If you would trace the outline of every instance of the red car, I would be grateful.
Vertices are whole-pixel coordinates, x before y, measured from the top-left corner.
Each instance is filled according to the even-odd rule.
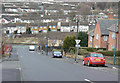
[[[86,55],[83,61],[83,65],[88,65],[89,66],[94,65],[98,65],[105,66],[105,59],[103,55],[104,54],[98,53],[93,53],[95,52],[91,53],[88,53],[88,55]]]

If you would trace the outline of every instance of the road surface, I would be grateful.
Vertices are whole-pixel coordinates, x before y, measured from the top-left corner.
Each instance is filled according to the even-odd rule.
[[[43,55],[38,52],[33,52],[29,51],[28,47],[22,46],[17,47],[17,46],[13,48],[17,50],[17,53],[19,57],[21,69],[22,75],[22,81],[118,81],[118,71],[114,69],[112,69],[101,67],[103,68],[95,67],[89,67],[73,63],[68,62],[70,61],[66,61],[63,59],[57,58],[53,58],[50,56],[45,56],[43,53]]]

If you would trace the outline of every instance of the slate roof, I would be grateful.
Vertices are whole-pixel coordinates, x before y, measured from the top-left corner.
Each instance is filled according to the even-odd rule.
[[[63,22],[62,21],[61,26],[69,26],[69,22]]]
[[[76,36],[76,33],[74,32],[61,32],[58,31],[54,32],[49,32],[48,34],[48,38],[52,39],[63,40],[64,40],[65,36],[69,35],[70,36]]]
[[[101,33],[101,35],[109,35],[109,30],[107,28],[111,27],[112,25],[116,23],[116,21],[117,21],[119,20],[109,19],[100,19],[98,20],[99,22]]]
[[[118,32],[118,22],[116,26],[116,24],[113,24],[110,28],[109,26],[108,30],[114,32]]]
[[[92,25],[90,26],[89,27],[89,31],[93,30],[93,28],[94,30],[96,25]]]
[[[91,36],[94,36],[94,29],[92,29],[92,30],[87,33]]]

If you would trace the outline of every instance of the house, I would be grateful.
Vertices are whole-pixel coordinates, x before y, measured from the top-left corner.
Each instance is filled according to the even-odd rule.
[[[53,23],[48,23],[49,26],[47,27],[50,28],[51,31],[57,31],[57,22],[51,22]]]
[[[118,50],[120,50],[120,21],[119,23],[118,27],[119,25],[118,30]]]
[[[69,22],[62,22],[61,25],[61,32],[70,32],[71,29],[70,28]]]
[[[13,24],[10,23],[6,25],[6,30],[10,32],[8,33],[15,33],[13,32],[17,30],[16,25],[16,24],[11,23]]]
[[[41,32],[41,31],[46,33],[48,29],[48,23],[39,23],[39,26],[38,31]]]
[[[39,33],[38,28],[38,24],[36,23],[30,23],[29,27],[31,28],[31,33],[34,34],[38,34]]]
[[[18,23],[20,24],[16,24],[17,29],[17,33],[20,34],[21,33],[25,33],[26,31],[26,23]]]
[[[107,48],[108,46],[107,47],[108,43],[107,45],[109,37],[109,32],[107,28],[108,28],[114,24],[115,24],[116,20],[114,19],[100,19],[99,21],[98,19],[94,32],[94,47],[97,48]]]
[[[118,39],[120,38],[118,37],[118,23],[117,24],[114,24],[110,28],[107,29],[109,30],[109,42],[108,42],[108,50],[114,50],[115,47],[117,50],[120,48],[118,47],[119,46],[118,43],[119,42]],[[116,42],[116,43],[115,43]],[[116,45],[115,45],[116,44]]]
[[[92,43],[92,47],[97,48],[108,48],[109,36],[109,32],[108,28],[112,26],[112,25],[116,23],[116,20],[114,19],[98,19],[97,24],[96,23],[94,31],[94,37],[93,34],[92,30],[89,34],[88,39],[89,37],[88,42],[88,46],[91,47],[90,43],[91,45]]]
[[[48,35],[48,46],[61,46],[63,43],[63,39],[64,41],[65,36],[69,35],[72,36],[76,36],[76,33],[74,32],[68,32],[70,33],[66,32],[54,31],[56,32],[49,32]]]

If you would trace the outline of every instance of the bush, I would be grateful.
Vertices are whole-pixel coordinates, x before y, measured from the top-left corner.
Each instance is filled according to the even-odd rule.
[[[85,49],[79,49],[78,54],[79,55],[84,55],[88,54],[88,51]]]
[[[105,56],[113,56],[114,55],[114,51],[99,51],[96,53],[101,53]],[[115,55],[118,56],[120,56],[120,51],[115,51]]]

